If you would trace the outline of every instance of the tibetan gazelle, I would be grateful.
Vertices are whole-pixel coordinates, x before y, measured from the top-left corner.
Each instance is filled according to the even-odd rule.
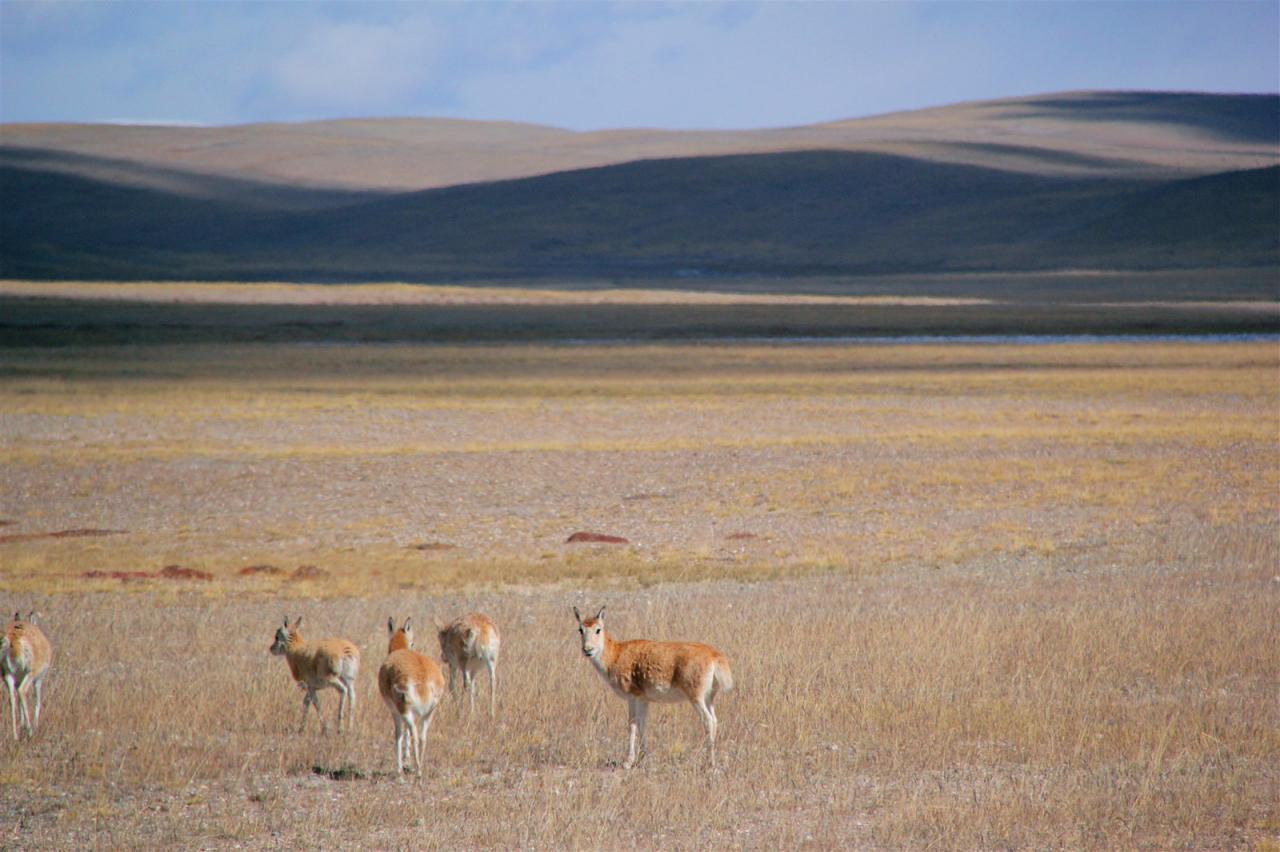
[[[283,627],[277,630],[269,652],[286,658],[292,677],[304,691],[302,723],[299,729],[300,733],[305,730],[308,706],[314,706],[320,720],[322,733],[327,729],[318,701],[317,690],[328,687],[340,692],[337,722],[339,732],[343,730],[344,706],[348,730],[352,726],[356,700],[355,684],[361,658],[358,648],[346,639],[335,638],[306,642],[298,631],[302,618],[298,617],[291,627],[286,616]]]
[[[444,694],[445,686],[444,677],[439,665],[431,658],[412,650],[413,632],[408,618],[398,630],[392,617],[387,624],[390,635],[388,654],[378,673],[379,690],[393,716],[395,725],[397,778],[403,771],[406,758],[411,752],[416,775],[420,778],[422,774],[422,756],[425,740],[434,714]]]
[[[705,644],[640,640],[616,641],[605,631],[603,606],[595,616],[584,621],[574,606],[583,653],[613,691],[629,703],[629,734],[628,755],[623,767],[630,768],[636,763],[638,737],[642,752],[645,746],[645,727],[649,703],[688,700],[696,709],[707,733],[710,761],[714,768],[717,719],[713,703],[718,692],[732,690],[733,680],[728,659],[723,653]]]
[[[20,739],[19,720],[28,737],[33,736],[39,721],[42,703],[42,684],[52,658],[51,646],[45,635],[34,623],[34,613],[30,613],[24,622],[19,613],[15,613],[13,620],[0,638],[0,671],[3,675],[11,707],[14,739]],[[28,706],[27,693],[34,687],[35,694],[34,717]]]
[[[470,709],[474,711],[476,688],[476,676],[482,667],[487,669],[490,683],[490,716],[494,716],[496,700],[496,671],[501,641],[498,629],[492,620],[480,613],[471,613],[455,620],[448,625],[438,626],[438,636],[443,659],[449,668],[449,692],[455,692],[455,675],[460,671],[462,684],[469,694]]]

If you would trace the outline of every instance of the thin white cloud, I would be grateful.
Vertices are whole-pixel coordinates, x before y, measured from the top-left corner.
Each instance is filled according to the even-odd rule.
[[[421,17],[395,23],[326,22],[315,24],[302,40],[272,64],[271,78],[283,99],[302,109],[313,108],[328,112],[350,112],[365,114],[395,109],[431,82],[437,62],[439,37],[429,22]]]

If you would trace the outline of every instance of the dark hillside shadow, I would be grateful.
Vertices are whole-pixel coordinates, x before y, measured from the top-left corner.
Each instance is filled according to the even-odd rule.
[[[1192,93],[1116,92],[1029,101],[1013,117],[1065,119],[1086,122],[1124,121],[1186,127],[1217,137],[1225,141],[1276,145],[1280,143],[1280,95],[1212,95]]]
[[[85,155],[51,150],[0,145],[0,169],[73,177],[123,187],[154,191],[184,198],[228,202],[254,209],[271,210],[312,210],[329,208],[371,200],[389,194],[375,191],[350,191],[308,187],[232,178],[140,164],[126,160]]]
[[[881,154],[818,150],[771,154],[649,160],[528,178],[374,197],[336,207],[285,210],[262,205],[255,189],[211,179],[204,197],[98,180],[31,165],[0,167],[0,277],[40,279],[362,281],[452,282],[485,279],[707,278],[721,276],[791,276],[1020,271],[1059,269],[1172,269],[1277,266],[1275,210],[1280,193],[1275,167],[1184,181],[1055,177]]]

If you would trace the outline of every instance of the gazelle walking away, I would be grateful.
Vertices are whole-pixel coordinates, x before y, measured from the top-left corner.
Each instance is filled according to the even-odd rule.
[[[629,703],[629,735],[628,756],[622,768],[630,769],[637,760],[637,737],[642,751],[645,747],[645,728],[649,703],[687,700],[695,707],[706,731],[711,765],[715,767],[715,743],[717,727],[714,699],[719,692],[733,689],[733,680],[728,658],[718,650],[705,644],[643,640],[616,641],[605,631],[603,606],[595,616],[584,621],[578,610],[574,608],[584,654],[613,691]]]
[[[346,710],[347,728],[351,729],[356,703],[355,685],[360,663],[360,653],[357,647],[346,639],[334,638],[307,642],[298,631],[302,619],[300,615],[291,626],[286,615],[283,627],[277,630],[269,653],[286,658],[292,677],[304,691],[302,723],[298,733],[305,730],[308,706],[314,706],[324,734],[327,729],[318,701],[317,690],[328,687],[340,692],[337,725],[339,733],[343,730],[344,706]]]
[[[432,659],[411,649],[415,638],[408,617],[398,630],[392,617],[387,624],[390,635],[388,654],[379,671],[378,680],[380,693],[392,713],[395,725],[397,778],[403,772],[406,757],[411,750],[416,775],[421,778],[424,743],[434,714],[444,693],[445,686],[444,677],[439,665]]]
[[[500,650],[501,638],[497,627],[491,619],[481,613],[471,613],[457,619],[448,625],[437,625],[439,641],[443,659],[449,668],[449,688],[451,693],[455,692],[455,675],[460,671],[462,685],[469,694],[470,710],[474,711],[476,688],[476,676],[482,667],[487,669],[490,683],[490,717],[494,716],[496,703],[496,668]]]
[[[11,708],[14,740],[20,739],[19,722],[29,738],[33,736],[39,721],[42,704],[42,685],[52,658],[52,650],[48,639],[34,622],[35,612],[30,612],[25,622],[17,612],[0,637],[0,671],[3,675]],[[29,709],[27,694],[33,687],[35,692],[34,716]]]

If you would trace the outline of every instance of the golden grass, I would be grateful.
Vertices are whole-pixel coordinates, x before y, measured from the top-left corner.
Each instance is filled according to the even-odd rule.
[[[107,364],[78,350],[0,352],[0,536],[96,526],[120,535],[0,542],[0,587],[12,608],[39,608],[57,652],[41,732],[31,744],[0,743],[0,845],[489,847],[1266,848],[1280,839],[1280,707],[1275,700],[1280,658],[1280,352],[1274,344],[1031,347],[179,348],[113,352]],[[373,687],[389,614],[426,623],[474,608],[490,613],[503,629],[499,718],[469,720],[451,703],[431,730],[424,786],[393,783],[392,724]],[[710,641],[730,654],[739,688],[720,700],[722,772],[704,771],[700,728],[688,707],[658,707],[650,718],[650,755],[637,771],[621,772],[626,713],[577,653],[570,607],[604,604],[618,635]],[[347,635],[365,654],[356,732],[340,739],[293,734],[302,700],[267,644],[284,613],[303,615],[308,636]],[[155,571],[170,563],[210,572],[212,581],[85,579],[85,571]],[[626,547],[565,545],[577,528],[625,534]],[[290,579],[298,565],[316,565],[321,577]],[[282,569],[242,576],[252,564]]]
[[[699,304],[722,305],[880,305],[935,306],[988,304],[991,300],[975,298],[914,296],[853,296],[715,292],[709,291],[631,288],[619,289],[574,289],[391,283],[374,283],[353,285],[277,283],[151,282],[111,283],[96,282],[0,280],[0,297],[165,303],[269,305],[687,305]]]
[[[1231,846],[1275,835],[1278,742],[1274,673],[1280,661],[1273,570],[1256,565],[1141,575],[913,574],[751,586],[714,584],[584,596],[576,591],[511,591],[463,598],[173,600],[153,606],[111,606],[114,596],[68,596],[47,601],[45,620],[59,647],[42,734],[30,745],[0,745],[0,778],[47,838],[64,837],[65,827],[93,825],[104,845],[210,842],[393,845],[845,846]],[[447,705],[430,736],[424,787],[392,784],[391,723],[370,676],[383,653],[385,615],[448,616],[475,605],[492,614],[504,628],[499,719],[465,719],[458,704]],[[686,706],[656,709],[647,761],[630,774],[613,766],[625,747],[625,712],[576,652],[569,605],[608,602],[619,634],[698,638],[722,646],[732,657],[739,688],[721,699],[723,772],[705,773],[700,729]],[[265,652],[283,611],[304,613],[312,635],[346,635],[361,645],[365,658],[356,731],[343,739],[293,734],[301,703],[282,663]]]

